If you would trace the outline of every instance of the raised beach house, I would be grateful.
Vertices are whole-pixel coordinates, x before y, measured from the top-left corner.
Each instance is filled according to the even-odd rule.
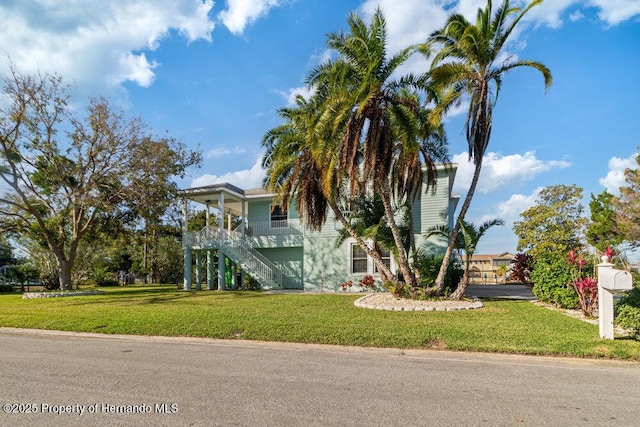
[[[295,203],[285,209],[274,204],[274,196],[263,189],[243,189],[227,183],[182,190],[183,210],[184,289],[230,289],[240,288],[238,275],[248,274],[260,284],[261,289],[293,289],[322,292],[333,292],[341,289],[339,284],[351,280],[356,282],[368,273],[376,276],[375,265],[351,238],[337,245],[341,224],[330,215],[320,231],[307,230],[299,218]],[[423,234],[429,227],[445,224],[451,226],[459,196],[451,194],[457,166],[453,163],[437,167],[437,184],[434,190],[424,191],[413,207],[414,229],[417,247],[432,252],[442,252],[446,243],[436,238],[426,239]],[[188,221],[194,203],[205,209],[206,225],[202,230],[188,230]],[[394,258],[387,252],[385,260],[395,272]],[[237,218],[238,226],[232,229],[232,218]],[[217,226],[212,225],[211,216],[217,216]],[[225,227],[224,215],[228,217]]]

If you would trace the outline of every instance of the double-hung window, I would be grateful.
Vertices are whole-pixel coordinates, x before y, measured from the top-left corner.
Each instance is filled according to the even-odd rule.
[[[358,274],[377,273],[378,269],[372,259],[368,257],[365,251],[357,244],[351,244],[351,274]],[[389,268],[391,268],[391,254],[390,250],[382,248],[381,253],[382,262]]]
[[[352,273],[368,273],[368,258],[364,250],[357,244],[353,244],[351,247],[351,253]]]

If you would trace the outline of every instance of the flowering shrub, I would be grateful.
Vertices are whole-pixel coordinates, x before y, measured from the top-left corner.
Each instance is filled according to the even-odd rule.
[[[590,317],[593,316],[593,312],[598,306],[598,293],[597,280],[589,277],[575,279],[572,284],[578,295],[580,307],[583,314]]]
[[[598,306],[598,293],[597,280],[592,277],[583,275],[583,269],[587,263],[583,258],[582,254],[576,255],[575,251],[570,251],[568,255],[570,264],[572,267],[572,274],[573,280],[570,285],[575,289],[578,296],[580,308],[584,316],[592,317],[594,311]],[[611,251],[608,247],[606,251]]]
[[[350,279],[349,281],[341,283],[339,285],[342,289],[342,290],[346,292],[347,288],[351,288],[353,285],[353,283]]]
[[[375,279],[372,275],[368,274],[358,281],[358,285],[365,289],[370,290],[374,290],[375,286]],[[338,284],[345,293],[348,288],[351,288],[354,284],[352,280]]]
[[[614,258],[615,258],[619,255],[618,254],[615,250],[608,246],[605,251],[602,255],[608,256],[607,257],[610,263]]]
[[[375,284],[375,280],[373,276],[371,275],[365,275],[359,282],[360,285],[365,288],[369,289],[373,289]]]

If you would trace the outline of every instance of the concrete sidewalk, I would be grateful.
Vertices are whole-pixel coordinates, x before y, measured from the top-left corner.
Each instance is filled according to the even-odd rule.
[[[480,298],[495,298],[502,299],[525,300],[536,300],[535,296],[531,292],[530,288],[524,285],[514,284],[509,284],[505,285],[469,285],[465,294],[465,295],[470,297],[473,296]]]

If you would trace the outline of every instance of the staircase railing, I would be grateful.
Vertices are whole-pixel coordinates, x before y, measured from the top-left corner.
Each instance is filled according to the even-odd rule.
[[[234,260],[240,263],[245,270],[252,275],[265,287],[282,288],[282,270],[263,255],[257,251],[238,233],[232,231],[231,233],[225,232],[225,248],[239,259]]]

